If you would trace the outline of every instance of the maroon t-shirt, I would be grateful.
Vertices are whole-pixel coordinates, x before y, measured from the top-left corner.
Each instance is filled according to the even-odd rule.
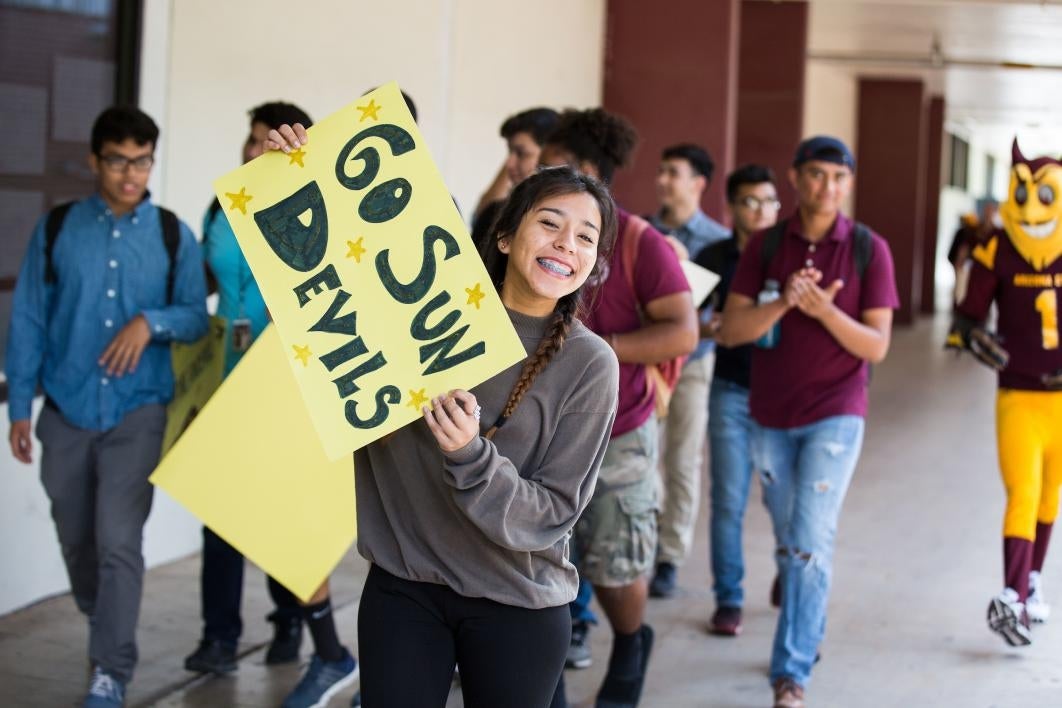
[[[1040,376],[1055,373],[1062,368],[1062,350],[1059,346],[1058,313],[1059,292],[1062,288],[1062,258],[1057,259],[1041,271],[1037,271],[1020,255],[1004,231],[995,231],[984,245],[975,248],[967,290],[957,308],[960,313],[979,321],[986,319],[993,299],[998,305],[998,330],[1003,346],[1010,354],[1008,365],[998,375],[999,387],[1026,390],[1046,390]]]
[[[837,415],[865,416],[868,404],[867,390],[868,374],[867,364],[844,349],[821,323],[793,308],[782,317],[780,341],[774,349],[753,348],[750,396],[750,411],[754,419],[763,426],[783,429],[803,426]],[[815,245],[803,238],[799,213],[789,219],[777,251],[765,269],[761,257],[765,232],[754,234],[743,252],[730,291],[755,299],[768,278],[777,281],[782,289],[790,275],[809,264],[823,272],[822,288],[839,278],[845,283],[833,301],[844,312],[858,321],[863,311],[880,308],[897,308],[899,304],[891,253],[884,239],[872,232],[872,255],[863,276],[859,277],[854,256],[853,221],[840,214],[830,232]]]
[[[643,311],[648,302],[690,289],[675,252],[658,231],[649,225],[641,235],[633,271],[634,289],[628,284],[621,261],[624,233],[631,214],[618,208],[618,230],[617,241],[600,290],[590,312],[584,319],[588,328],[607,340],[610,334],[620,334],[640,329],[642,325],[638,312],[639,304]],[[650,392],[643,364],[620,363],[618,410],[612,433],[614,438],[636,429],[654,413],[654,398]]]

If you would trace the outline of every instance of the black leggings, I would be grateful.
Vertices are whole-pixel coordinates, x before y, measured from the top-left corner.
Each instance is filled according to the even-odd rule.
[[[566,605],[537,610],[509,606],[486,599],[463,597],[444,585],[399,579],[374,565],[370,569],[360,601],[358,628],[362,702],[365,708],[444,708],[457,663],[466,708],[548,708],[561,675],[571,634],[570,613]]]

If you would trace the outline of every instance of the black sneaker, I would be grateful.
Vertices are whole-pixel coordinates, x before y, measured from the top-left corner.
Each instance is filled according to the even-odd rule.
[[[669,598],[673,596],[675,592],[677,584],[677,568],[673,563],[667,562],[662,562],[657,565],[655,573],[649,585],[649,596],[656,598]]]
[[[184,660],[184,668],[189,671],[200,673],[227,674],[237,670],[236,651],[234,647],[217,640],[202,640],[196,650]]]
[[[652,649],[654,635],[650,626],[643,624],[640,630],[641,638],[641,653],[639,665],[639,673],[633,676],[619,676],[611,674],[607,674],[595,701],[595,708],[636,708],[640,700],[645,677]]]
[[[277,612],[273,612],[266,619],[274,624],[274,636],[267,651],[265,661],[266,665],[274,665],[294,662],[298,660],[303,634],[302,618],[298,616],[293,617],[281,615]]]
[[[579,621],[573,623],[571,641],[566,656],[565,667],[571,669],[585,669],[591,667],[592,659],[589,643],[589,636],[590,626],[588,622]]]

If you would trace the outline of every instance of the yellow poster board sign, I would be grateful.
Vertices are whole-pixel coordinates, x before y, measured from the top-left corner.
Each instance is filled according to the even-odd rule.
[[[224,371],[226,322],[224,318],[213,316],[207,334],[191,344],[176,343],[171,346],[171,356],[174,375],[174,396],[167,408],[167,424],[164,434],[162,452],[163,457],[191,422],[204,407],[222,381]]]
[[[198,517],[207,526],[304,601],[312,595],[352,544],[356,533],[353,463],[351,455],[334,462],[326,458],[274,327],[266,329],[162,461],[150,479]]]
[[[270,152],[218,179],[214,186],[279,332],[287,360],[328,458],[337,459],[421,417],[421,409],[432,397],[456,388],[470,389],[526,356],[459,214],[395,83],[367,94],[310,128],[308,143],[288,153]]]

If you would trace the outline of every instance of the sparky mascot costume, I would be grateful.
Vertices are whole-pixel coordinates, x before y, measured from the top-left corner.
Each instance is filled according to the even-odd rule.
[[[1028,160],[1022,155],[1015,138],[1008,199],[999,209],[1005,231],[997,231],[972,251],[967,289],[956,308],[956,321],[948,337],[948,347],[967,350],[998,372],[999,387],[996,408],[998,457],[1007,496],[1003,533],[1004,589],[988,606],[988,625],[1014,647],[1031,644],[1030,621],[1045,622],[1050,610],[1044,599],[1040,574],[1059,507],[1059,492],[1062,481],[1062,352],[1060,348],[1058,313],[1062,275],[1062,161],[1044,157]],[[983,329],[992,301],[998,306],[998,336]]]

